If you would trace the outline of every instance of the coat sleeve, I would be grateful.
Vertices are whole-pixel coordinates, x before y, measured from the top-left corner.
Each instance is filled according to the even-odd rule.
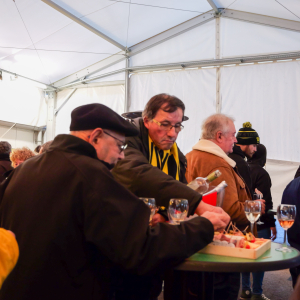
[[[2,228],[0,228],[0,289],[3,283],[3,282],[15,266],[19,256],[19,249],[16,240],[12,234],[6,230]]]
[[[201,199],[201,195],[185,185],[185,184],[174,179],[170,176],[164,173],[156,167],[154,167],[150,164],[145,156],[136,144],[130,143],[129,142],[128,147],[125,151],[125,158],[116,164],[112,172],[113,175],[117,181],[127,188],[138,197],[150,197],[155,198],[158,206],[168,207],[170,198],[181,198],[189,200],[189,215],[193,214]]]
[[[261,168],[261,171],[256,174],[255,182],[253,182],[254,187],[256,188],[263,193],[263,198],[266,202],[265,203],[266,207],[265,208],[265,214],[261,216],[261,221],[265,223],[265,225],[269,225],[269,227],[275,227],[275,219],[273,215],[267,214],[267,211],[273,208],[273,205],[271,193],[271,185],[272,185],[270,176],[269,175],[265,169]]]
[[[232,222],[235,223],[239,227],[246,227],[249,223],[244,211],[244,204],[239,200],[239,196],[237,190],[239,188],[243,188],[242,186],[237,188],[235,180],[232,173],[234,171],[230,169],[231,167],[219,167],[211,170],[210,173],[218,169],[222,173],[220,177],[214,180],[213,185],[216,186],[222,182],[222,181],[226,181],[228,185],[225,190],[225,194],[222,208],[227,212],[230,217]],[[246,189],[245,192],[246,194]]]
[[[150,274],[154,272],[162,271],[176,263],[188,257],[202,248],[212,241],[214,230],[210,221],[202,217],[198,217],[185,222],[178,226],[170,225],[166,223],[161,223],[152,228],[148,226],[149,222],[150,211],[148,207],[128,190],[115,181],[109,172],[100,177],[97,185],[91,194],[83,199],[84,222],[84,229],[86,240],[90,243],[94,244],[102,254],[109,258],[113,263],[124,268],[129,271],[139,274]]]

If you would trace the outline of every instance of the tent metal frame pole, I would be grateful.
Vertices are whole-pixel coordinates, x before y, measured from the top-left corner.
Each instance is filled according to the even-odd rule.
[[[221,73],[221,69],[219,65],[216,69],[216,112],[219,113],[221,112],[221,96],[220,87]],[[216,59],[220,59],[220,18],[218,17],[216,17],[215,22],[215,55]]]
[[[110,72],[86,79],[81,81],[68,84],[63,86],[57,87],[58,90],[69,88],[75,85],[82,83],[90,82],[98,79],[117,74],[128,71],[130,73],[148,72],[155,71],[180,70],[191,68],[208,67],[213,67],[236,64],[239,65],[243,65],[251,63],[271,61],[283,61],[295,59],[300,59],[300,52],[292,52],[288,53],[282,53],[265,55],[242,57],[238,57],[218,59],[206,60],[175,63],[155,65],[141,66],[131,67],[117,70]]]
[[[54,112],[55,118],[59,112],[63,107],[70,99],[77,90],[77,88],[76,88],[72,90],[67,96],[63,102],[58,109],[54,109]]]
[[[112,39],[106,35],[102,32],[96,29],[79,18],[78,18],[63,8],[52,1],[50,0],[42,0],[44,3],[50,6],[61,13],[80,25],[97,35],[122,50],[125,51],[126,47],[122,45],[116,41]]]
[[[295,21],[284,19],[273,17],[245,12],[228,9],[224,9],[221,13],[222,17],[246,22],[251,23],[257,24],[265,26],[273,27],[286,30],[300,32],[300,23],[299,21]]]
[[[129,92],[129,74],[130,76],[129,69],[128,70],[130,62],[129,59],[129,57],[127,57],[126,59],[126,63],[125,80],[125,98],[124,109],[125,111],[123,112],[128,112],[129,110],[129,95],[130,97]]]
[[[144,41],[132,46],[128,49],[123,52],[116,53],[116,55],[107,58],[86,68],[72,74],[64,78],[59,80],[54,83],[55,87],[59,87],[64,86],[71,83],[82,80],[84,77],[88,77],[108,67],[117,63],[125,60],[128,55],[130,57],[149,49],[166,41],[179,35],[191,30],[208,22],[214,19],[214,14],[212,10],[187,21],[167,30]],[[120,58],[121,54],[123,56]]]
[[[217,7],[213,0],[207,0],[207,1],[211,7],[212,7],[216,14],[219,14],[220,12],[219,8]]]
[[[3,69],[0,69],[0,72],[5,72],[5,73],[13,75],[18,77],[23,78],[27,80],[31,80],[30,81],[45,85],[45,86],[51,90],[55,91],[56,89],[55,87],[39,81],[23,76],[16,73],[11,72]]]

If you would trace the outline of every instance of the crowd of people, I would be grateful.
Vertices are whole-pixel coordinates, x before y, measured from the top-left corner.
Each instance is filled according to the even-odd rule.
[[[262,222],[255,231],[259,237],[275,239],[276,235],[275,218],[264,213],[272,208],[271,178],[264,168],[266,161],[266,148],[261,144],[258,134],[248,122],[236,133],[233,118],[220,114],[211,115],[203,122],[201,138],[186,156],[178,148],[176,140],[184,125],[185,105],[179,98],[165,94],[160,94],[151,98],[144,109],[142,117],[129,122],[104,105],[92,104],[81,106],[73,110],[71,115],[70,134],[59,135],[33,152],[27,148],[14,149],[6,142],[0,142],[0,162],[2,183],[0,187],[0,225],[8,231],[12,238],[14,233],[19,246],[20,254],[17,264],[4,283],[0,291],[0,299],[68,299],[155,300],[161,292],[163,279],[171,281],[166,272],[176,264],[204,247],[212,241],[215,231],[224,231],[230,220],[242,231],[250,224],[244,212],[244,202],[253,198],[254,192],[261,194]],[[202,196],[186,185],[197,177],[204,177],[218,169],[222,175],[214,181],[216,185],[225,180],[228,185],[222,208],[209,205],[202,201]],[[240,287],[240,273],[214,273],[214,299],[237,299]],[[187,199],[189,203],[188,215],[199,215],[176,226],[168,224],[167,208],[171,198]],[[251,288],[249,273],[242,273],[242,299],[268,299],[262,292],[263,273],[253,273],[253,284]],[[149,227],[149,209],[138,197],[154,197],[159,208]],[[174,300],[180,295],[172,288],[169,297]],[[191,278],[189,291],[198,284]],[[3,274],[4,279],[11,270],[11,266]],[[295,281],[300,271],[294,270]]]

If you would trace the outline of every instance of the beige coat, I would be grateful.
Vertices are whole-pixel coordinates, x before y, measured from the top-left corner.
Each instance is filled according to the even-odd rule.
[[[221,176],[213,181],[212,185],[216,186],[224,180],[225,180],[228,185],[226,189],[223,205],[223,209],[230,215],[232,222],[236,222],[236,226],[242,230],[249,224],[249,222],[244,212],[244,201],[251,198],[250,194],[242,178],[235,172],[235,162],[227,156],[225,152],[217,145],[211,141],[202,139],[193,148],[193,150],[186,155],[187,161],[186,178],[188,183],[197,177],[205,177],[217,169],[223,174]]]

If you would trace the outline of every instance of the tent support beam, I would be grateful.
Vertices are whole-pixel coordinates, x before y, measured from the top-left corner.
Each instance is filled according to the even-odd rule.
[[[207,0],[207,1],[211,7],[212,7],[216,14],[219,14],[220,12],[220,11],[217,7],[213,0]]]
[[[58,109],[54,109],[54,113],[55,117],[56,117],[58,113],[69,100],[76,91],[78,89],[76,88],[72,90],[68,95],[61,105]]]
[[[144,41],[135,45],[130,47],[128,55],[131,56],[135,55],[141,52],[151,48],[164,42],[179,35],[191,30],[212,20],[213,20],[215,16],[212,10],[208,12],[207,12],[187,21],[167,30]]]
[[[18,77],[26,79],[31,81],[34,82],[45,85],[47,88],[53,91],[57,90],[56,89],[54,86],[45,84],[45,83],[29,78],[18,74],[17,73],[13,73],[9,71],[2,69],[0,69],[0,72],[4,72],[8,74],[14,75]]]
[[[126,58],[126,63],[125,80],[125,99],[124,108],[124,112],[128,112],[129,108],[129,103],[130,105],[129,100],[129,75],[130,75],[128,70],[129,66],[129,57]]]
[[[216,68],[216,112],[219,113],[221,112],[221,102],[220,83],[221,71],[220,66]],[[220,60],[220,18],[216,18],[215,20],[216,24],[215,29],[215,55],[216,59]]]
[[[299,21],[295,21],[273,17],[245,12],[228,9],[226,9],[222,11],[222,17],[251,23],[278,28],[293,31],[300,32],[300,23]]]
[[[57,93],[55,92],[49,92],[46,94],[47,104],[47,116],[46,137],[46,141],[50,141],[50,140],[54,139],[55,135],[56,120],[56,116],[54,112],[54,108],[56,107]]]
[[[288,53],[283,53],[264,55],[253,56],[243,57],[238,57],[218,59],[196,61],[184,62],[165,64],[156,65],[140,66],[126,68],[117,70],[86,79],[85,79],[80,82],[75,82],[68,84],[64,86],[56,87],[60,90],[71,87],[80,83],[90,82],[98,79],[117,74],[128,71],[130,73],[148,72],[155,71],[181,70],[188,68],[210,67],[225,66],[223,65],[241,64],[241,65],[245,64],[261,62],[300,59],[300,52],[292,52]]]
[[[125,52],[120,52],[113,56],[107,58],[93,65],[79,71],[62,79],[57,81],[54,83],[55,87],[59,87],[64,86],[67,84],[71,84],[76,81],[78,82],[85,77],[90,76],[112,65],[122,61],[126,59],[126,53],[130,57],[134,55],[142,52],[181,34],[188,31],[193,29],[210,21],[214,19],[214,14],[212,10],[210,11],[178,25],[144,41],[129,48],[127,53]]]
[[[75,22],[84,27],[90,31],[104,39],[110,43],[114,45],[124,51],[126,50],[126,47],[122,45],[116,41],[112,39],[100,31],[96,29],[80,19],[75,16],[63,8],[52,1],[50,0],[41,0],[45,3],[74,21]]]

